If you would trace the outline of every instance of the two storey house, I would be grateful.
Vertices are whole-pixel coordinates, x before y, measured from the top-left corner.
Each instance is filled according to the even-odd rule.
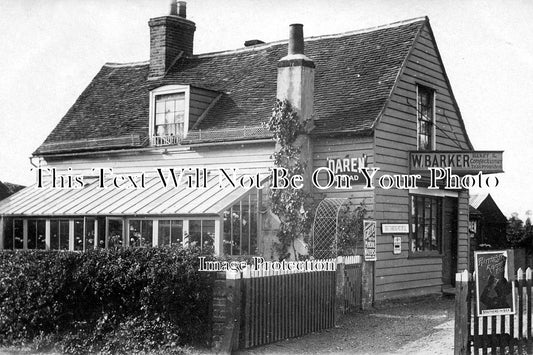
[[[187,18],[185,2],[172,3],[170,15],[150,19],[150,59],[142,63],[106,63],[33,155],[33,161],[41,170],[43,179],[0,202],[0,248],[82,250],[116,246],[153,247],[174,244],[212,246],[218,255],[257,255],[276,259],[274,248],[277,220],[268,207],[268,188],[232,186],[227,177],[223,179],[211,169],[226,169],[234,180],[254,178],[264,183],[274,162],[270,157],[276,148],[271,133],[262,125],[270,117],[276,98],[289,99],[300,116],[313,120],[313,129],[307,134],[307,161],[311,170],[332,166],[345,173],[364,166],[381,168],[376,176],[387,174],[409,174],[409,151],[473,150],[467,134],[428,19],[419,18],[368,29],[303,39],[300,25],[292,25],[290,40],[270,43],[248,40],[243,48],[214,53],[199,54],[192,51],[196,24]],[[345,189],[311,187],[315,200],[351,198],[366,205],[367,218],[377,222],[373,293],[376,300],[435,293],[453,282],[455,272],[468,266],[468,190],[427,189],[422,182],[417,189],[365,189],[359,183]],[[381,233],[381,224],[408,223],[409,232],[395,235]],[[170,169],[183,178],[176,188]],[[400,248],[394,248],[393,236],[400,238]],[[187,183],[198,184],[197,188],[187,188]]]

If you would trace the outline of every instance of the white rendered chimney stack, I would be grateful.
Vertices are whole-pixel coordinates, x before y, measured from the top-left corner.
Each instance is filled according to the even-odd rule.
[[[307,119],[311,119],[314,113],[314,83],[315,63],[304,54],[303,24],[290,24],[288,50],[288,54],[278,62],[277,89],[277,98],[281,100],[288,100],[296,111],[302,120]]]

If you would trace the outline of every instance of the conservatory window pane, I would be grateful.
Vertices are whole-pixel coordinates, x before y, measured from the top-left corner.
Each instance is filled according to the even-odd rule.
[[[214,243],[215,229],[215,221],[213,220],[203,220],[202,223],[202,250],[205,248],[212,247]]]
[[[74,220],[74,250],[83,250],[83,224],[83,220],[79,219],[75,219],[77,220]]]
[[[122,246],[123,242],[123,225],[122,220],[110,219],[109,218],[108,227],[109,232],[108,237],[108,247],[110,248],[120,246]]]
[[[27,248],[30,249],[36,249],[36,232],[37,234],[36,225],[36,220],[28,220],[27,223],[27,229],[28,227],[27,234]]]
[[[95,245],[95,219],[91,218],[87,218],[86,220],[85,229],[85,250],[87,250],[94,249]]]
[[[60,220],[59,223],[59,249],[62,250],[69,250],[69,221],[67,220]]]
[[[183,235],[183,221],[181,220],[172,220],[171,223],[171,244],[174,245],[182,245]]]
[[[201,248],[201,220],[190,220],[189,223],[189,236],[188,240],[190,246],[200,246]]]
[[[170,235],[171,231],[170,226],[170,220],[160,220],[158,224],[158,244],[159,246],[163,246],[170,245]]]

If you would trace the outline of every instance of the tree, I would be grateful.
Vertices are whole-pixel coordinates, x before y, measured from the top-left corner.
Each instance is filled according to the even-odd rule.
[[[512,214],[512,215],[508,222],[507,231],[507,239],[512,247],[523,247],[527,249],[528,253],[533,253],[533,228],[530,216],[529,218],[530,213],[526,213],[528,216],[525,223],[519,218],[516,212]]]
[[[518,213],[514,212],[511,216],[508,221],[507,229],[506,233],[508,242],[510,243],[512,247],[520,247],[522,239],[524,235],[524,230],[523,221],[518,217]]]

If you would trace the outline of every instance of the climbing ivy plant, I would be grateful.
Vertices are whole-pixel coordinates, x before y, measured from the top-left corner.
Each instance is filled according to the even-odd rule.
[[[277,234],[278,242],[276,246],[280,259],[287,258],[291,246],[295,259],[299,259],[293,242],[300,237],[307,241],[311,226],[310,207],[311,195],[303,189],[298,189],[288,186],[282,189],[271,189],[270,196],[272,207],[272,212],[280,218],[280,229]],[[296,175],[304,176],[307,163],[301,159],[301,148],[298,143],[298,137],[305,132],[307,121],[300,119],[288,101],[277,100],[269,120],[266,125],[277,143],[276,151],[272,157],[276,167],[285,169],[288,179]]]
[[[366,204],[364,200],[363,200],[358,203],[356,199],[353,197],[349,199],[347,204],[343,205],[340,211],[337,229],[338,233],[337,248],[339,255],[360,255],[363,250],[364,239],[363,222],[367,214]]]

